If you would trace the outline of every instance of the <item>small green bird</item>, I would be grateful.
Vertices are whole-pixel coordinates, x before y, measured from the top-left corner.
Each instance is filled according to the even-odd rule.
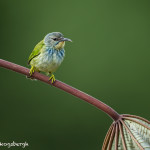
[[[40,72],[46,72],[47,74],[51,74],[51,77],[48,79],[52,81],[51,82],[52,84],[55,80],[55,75],[54,77],[53,72],[55,72],[62,62],[64,58],[65,54],[64,45],[65,47],[65,41],[69,41],[71,42],[73,40],[66,38],[64,38],[63,34],[59,32],[54,32],[47,34],[42,41],[37,44],[32,52],[29,57],[28,62],[31,66],[30,72],[29,73],[31,78],[32,75],[35,71]]]

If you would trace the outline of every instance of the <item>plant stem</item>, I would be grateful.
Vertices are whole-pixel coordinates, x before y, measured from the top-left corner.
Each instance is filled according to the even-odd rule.
[[[106,113],[107,114],[114,120],[115,120],[115,121],[119,119],[120,115],[114,110],[110,107],[97,99],[81,91],[66,84],[60,81],[56,80],[52,85],[50,81],[49,82],[49,77],[37,72],[35,72],[32,77],[48,84],[51,84],[51,85],[56,87],[60,89],[77,97],[95,106]],[[12,63],[11,62],[0,59],[0,66],[19,73],[29,76],[29,69],[19,65]]]

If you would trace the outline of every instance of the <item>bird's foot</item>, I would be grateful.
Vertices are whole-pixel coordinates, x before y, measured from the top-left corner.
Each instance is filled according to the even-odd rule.
[[[32,76],[32,75],[35,71],[33,66],[32,66],[29,72],[29,75],[26,76],[27,78],[34,79]]]
[[[33,66],[32,66],[29,72],[31,78],[32,75],[35,71]]]
[[[55,81],[55,75],[54,77],[53,73],[49,79],[49,82],[51,80],[52,85]]]

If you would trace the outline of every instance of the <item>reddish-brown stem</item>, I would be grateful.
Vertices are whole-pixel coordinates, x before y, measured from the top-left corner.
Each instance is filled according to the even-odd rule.
[[[119,127],[119,128],[121,136],[123,146],[124,150],[127,150],[126,144],[123,131],[122,124],[119,122],[118,121]]]
[[[105,150],[107,148],[110,136],[112,132],[113,126],[114,128],[114,124],[113,122],[109,129],[105,137],[103,145],[102,150]]]
[[[118,123],[116,123],[116,129],[115,133],[116,131],[115,140],[115,150],[118,150],[118,144],[119,134],[119,130]]]
[[[149,127],[146,125],[137,120],[127,117],[122,117],[122,119],[129,120],[138,124],[150,130],[150,127]]]
[[[116,125],[114,124],[112,132],[110,138],[108,145],[108,150],[111,150],[112,146],[112,145],[114,138],[116,127]]]
[[[150,120],[149,122],[147,119],[137,116],[133,115],[124,114],[122,115],[123,119],[124,117],[128,117],[132,118],[130,117],[134,118],[139,119],[148,123],[149,124],[150,124]]]
[[[51,83],[49,80],[49,77],[44,75],[37,72],[35,72],[32,77],[48,84],[51,84],[51,85],[56,87],[60,89],[77,97],[95,106],[103,111],[111,117],[112,119],[116,121],[117,120],[121,117],[120,116],[117,112],[107,105],[95,98],[81,91],[66,84],[60,81],[56,80],[55,83],[52,84]],[[0,59],[0,66],[11,70],[25,75],[29,76],[29,69],[24,67],[7,61]]]

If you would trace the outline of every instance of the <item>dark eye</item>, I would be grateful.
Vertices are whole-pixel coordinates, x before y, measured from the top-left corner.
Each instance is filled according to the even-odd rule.
[[[54,41],[57,41],[57,38],[53,38]]]

